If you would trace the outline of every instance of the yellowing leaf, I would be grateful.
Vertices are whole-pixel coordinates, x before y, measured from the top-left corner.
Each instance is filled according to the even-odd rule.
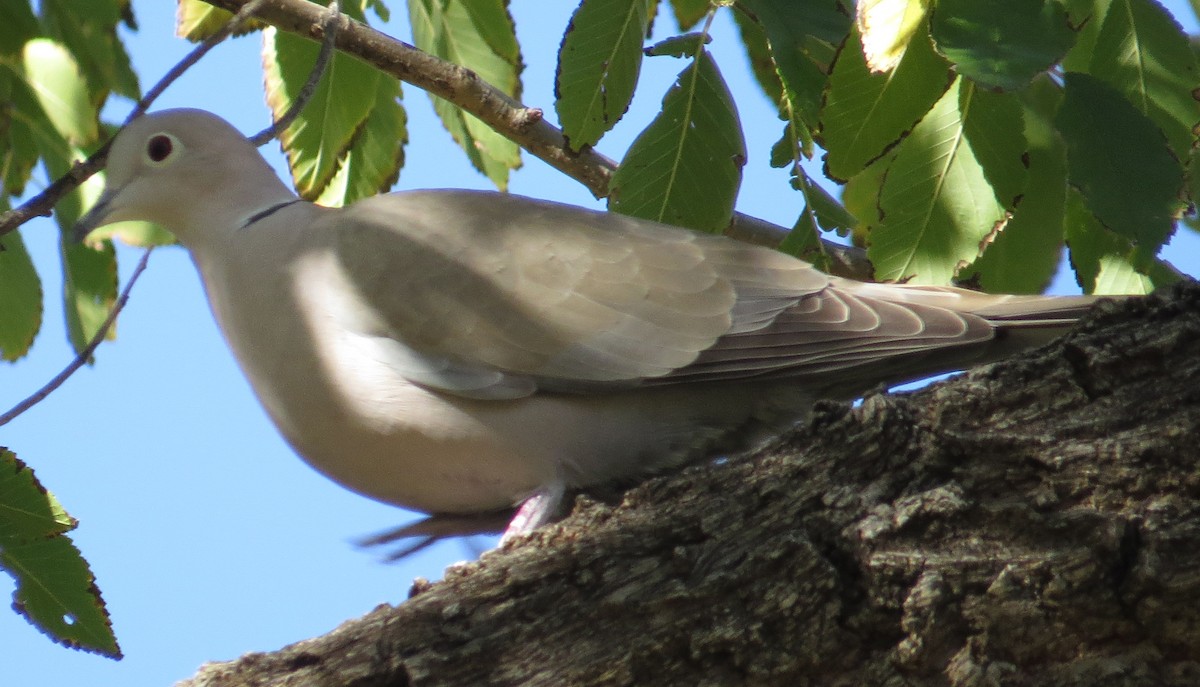
[[[928,8],[929,0],[859,0],[857,12],[857,20],[867,64],[872,72],[884,72],[893,70],[902,58],[909,41],[919,28]]]

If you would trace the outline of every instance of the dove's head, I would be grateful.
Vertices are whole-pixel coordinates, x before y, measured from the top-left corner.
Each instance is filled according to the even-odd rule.
[[[208,112],[191,109],[178,109],[142,116],[121,130],[115,139],[108,155],[105,191],[94,207],[76,224],[75,233],[80,239],[97,226],[119,221],[138,220],[154,222],[173,232],[185,245],[211,238],[214,233],[234,231],[249,218],[269,207],[295,198],[248,140],[228,122]]]

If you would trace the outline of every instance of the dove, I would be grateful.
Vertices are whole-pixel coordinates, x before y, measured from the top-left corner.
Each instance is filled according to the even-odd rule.
[[[824,274],[807,263],[772,249],[639,219],[495,192],[431,190],[382,194],[334,209],[299,199],[240,132],[213,113],[181,108],[139,117],[117,134],[108,157],[104,193],[76,227],[80,236],[103,224],[127,220],[151,221],[171,231],[192,256],[219,328],[267,414],[298,455],[328,478],[367,497],[448,520],[515,512],[506,536],[538,527],[554,517],[567,491],[630,482],[689,463],[750,450],[803,419],[818,399],[852,399],[870,390],[1002,358],[1060,335],[1092,305],[1094,298],[990,295],[958,288],[857,282]]]

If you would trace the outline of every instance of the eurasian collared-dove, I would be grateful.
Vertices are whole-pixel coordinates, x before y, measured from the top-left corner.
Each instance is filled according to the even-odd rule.
[[[1058,335],[1092,303],[1091,298],[994,296],[952,288],[859,283],[828,276],[801,261],[769,249],[642,220],[510,195],[461,191],[419,191],[376,196],[336,210],[301,201],[279,180],[253,146],[227,122],[201,110],[175,110],[142,117],[120,132],[109,154],[106,192],[80,223],[80,232],[117,220],[148,220],[168,228],[186,246],[200,271],[215,318],[260,400],[283,435],[305,460],[335,481],[371,498],[434,514],[470,514],[505,509],[525,501],[509,531],[533,528],[553,513],[564,489],[631,479],[699,458],[744,450],[801,418],[817,398],[851,398],[878,384],[900,382],[1001,357]]]

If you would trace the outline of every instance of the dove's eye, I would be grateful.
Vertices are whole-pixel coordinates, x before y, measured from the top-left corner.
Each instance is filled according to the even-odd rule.
[[[161,133],[153,136],[148,139],[145,152],[147,160],[153,164],[160,164],[167,161],[175,151],[178,146],[178,142],[175,137],[165,133]]]

